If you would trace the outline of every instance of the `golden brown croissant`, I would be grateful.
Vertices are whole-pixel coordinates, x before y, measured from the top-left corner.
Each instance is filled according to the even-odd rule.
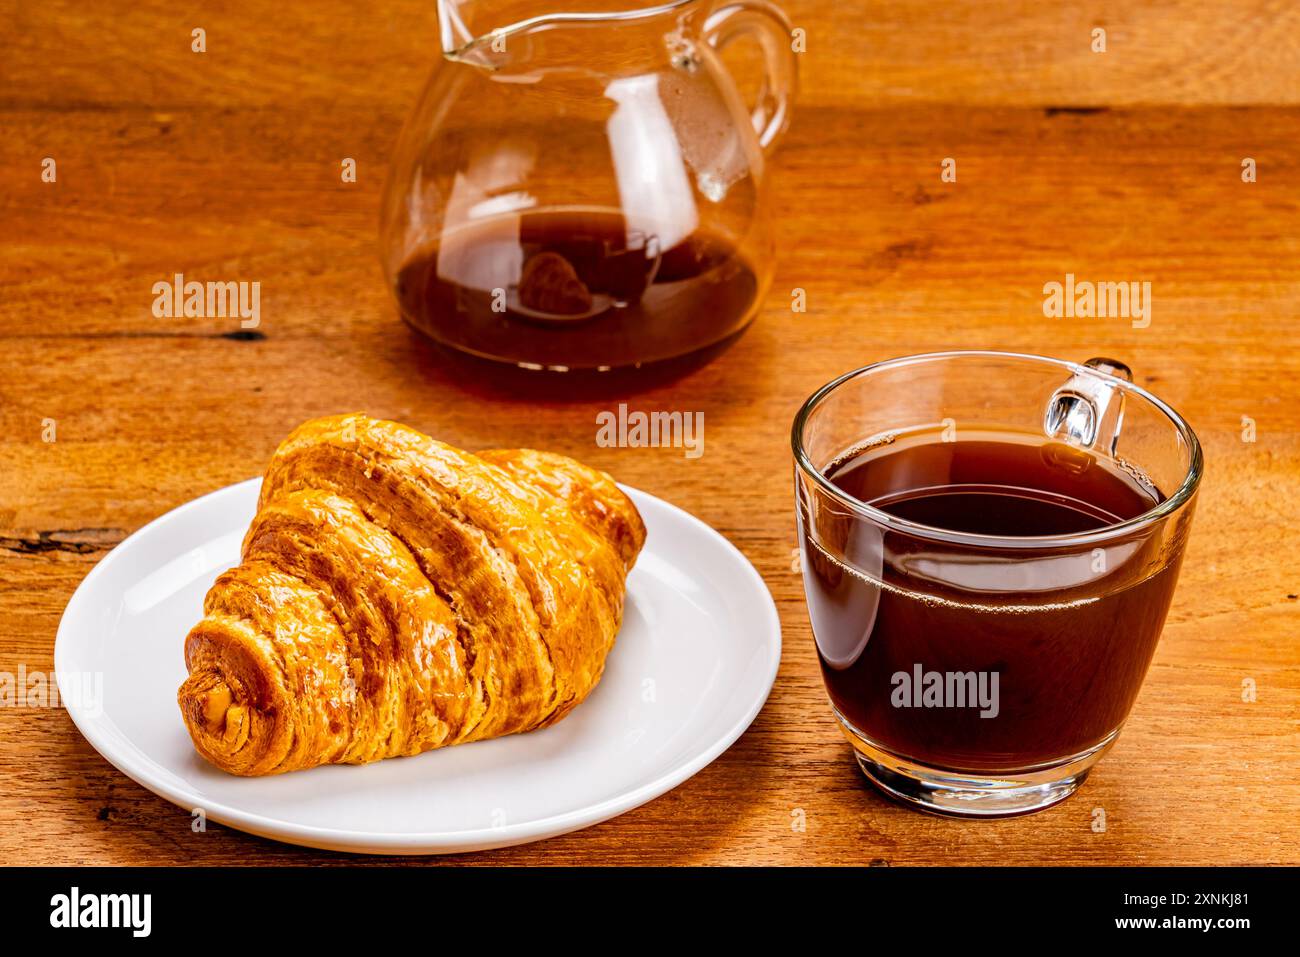
[[[187,677],[177,696],[197,751],[221,769],[240,775],[263,775],[334,763],[363,763],[547,726],[560,720],[595,687],[621,622],[625,580],[645,539],[639,512],[608,476],[560,455],[524,449],[465,453],[396,423],[349,415],[315,419],[297,428],[277,449],[263,481],[257,513],[244,539],[241,564],[220,576],[205,599],[205,616],[185,639]]]

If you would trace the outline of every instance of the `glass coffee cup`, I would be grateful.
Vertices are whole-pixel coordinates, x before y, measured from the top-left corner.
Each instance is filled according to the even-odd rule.
[[[1154,653],[1177,580],[1203,466],[1199,442],[1184,418],[1135,383],[1124,364],[1101,358],[1082,364],[1036,356],[993,352],[948,352],[893,359],[850,372],[816,391],[797,414],[792,435],[802,568],[811,623],[831,707],[867,778],[892,797],[933,812],[965,816],[1004,816],[1043,809],[1071,795],[1114,742],[1128,716]]]

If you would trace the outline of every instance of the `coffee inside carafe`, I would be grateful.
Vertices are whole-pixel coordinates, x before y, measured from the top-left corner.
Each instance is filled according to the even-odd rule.
[[[395,287],[406,320],[434,339],[479,356],[558,371],[618,369],[674,359],[725,341],[742,331],[757,306],[759,283],[755,272],[730,239],[699,228],[685,236],[667,236],[651,226],[630,224],[620,211],[576,208],[522,212],[487,218],[444,230],[439,242],[416,252],[400,267]]]

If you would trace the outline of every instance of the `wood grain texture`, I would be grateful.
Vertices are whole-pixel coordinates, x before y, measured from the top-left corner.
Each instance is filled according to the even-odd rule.
[[[573,455],[689,510],[733,540],[763,574],[780,608],[786,646],[775,690],[750,732],[712,765],[666,796],[604,825],[535,845],[450,859],[465,863],[1097,864],[1300,863],[1300,575],[1294,553],[1300,524],[1300,232],[1300,123],[1296,5],[1282,2],[1098,4],[955,4],[790,2],[792,18],[809,29],[802,101],[774,169],[782,245],[776,283],[756,324],[724,357],[685,378],[623,397],[635,408],[703,411],[706,453],[597,448],[594,415],[611,400],[541,401],[464,380],[396,319],[375,258],[377,198],[388,151],[431,56],[432,4],[389,3],[379,15],[333,0],[296,9],[267,3],[179,13],[166,4],[0,4],[0,124],[0,671],[51,670],[56,623],[79,580],[125,534],[196,495],[260,473],[279,439],[308,416],[354,409],[401,420],[465,448],[527,444]],[[1192,421],[1209,465],[1185,566],[1161,645],[1124,736],[1076,797],[1038,816],[998,822],[941,821],[892,806],[864,785],[828,714],[791,550],[795,547],[787,427],[803,397],[833,375],[878,358],[942,348],[1003,348],[1069,357],[1117,355]],[[0,863],[344,863],[357,858],[290,848],[214,825],[195,835],[187,814],[138,787],[95,754],[61,711],[0,708]],[[262,339],[239,338],[234,321],[154,319],[150,285],[175,273],[262,281]],[[1155,303],[1149,329],[1114,320],[1044,320],[1041,285],[1065,275],[1151,281]],[[1094,20],[1108,25],[1111,52],[1089,60],[1086,32]],[[210,53],[189,53],[191,26],[207,27]],[[337,181],[342,156],[358,159],[357,184]],[[41,183],[40,160],[57,157],[58,184]],[[958,159],[958,183],[940,182],[942,157]],[[1241,182],[1242,157],[1259,161],[1259,182]],[[808,312],[790,312],[792,289],[807,290]],[[57,419],[57,442],[41,441],[45,418]],[[1256,442],[1242,441],[1242,416],[1256,421]],[[1245,678],[1259,686],[1255,703],[1241,701]],[[1093,809],[1105,809],[1107,831],[1093,832]]]

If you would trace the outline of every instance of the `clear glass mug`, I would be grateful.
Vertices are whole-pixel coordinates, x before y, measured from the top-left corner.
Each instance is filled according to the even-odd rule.
[[[821,388],[803,405],[793,425],[796,506],[805,590],[817,649],[834,714],[867,777],[889,795],[929,811],[966,816],[1000,816],[1040,810],[1072,794],[1120,733],[1146,674],[1174,591],[1203,467],[1200,445],[1188,423],[1165,403],[1135,384],[1123,363],[1099,359],[1080,364],[1035,356],[989,352],[949,352],[893,359],[850,372]]]
[[[399,140],[382,201],[381,256],[390,287],[407,322],[436,341],[463,353],[528,369],[559,371],[624,369],[720,351],[749,325],[771,281],[774,248],[763,156],[787,126],[797,76],[789,23],[779,8],[764,0],[685,0],[638,7],[635,0],[568,0],[562,12],[538,2],[438,0],[442,53]],[[742,36],[758,41],[766,72],[754,106],[746,105],[720,57],[720,52]]]

